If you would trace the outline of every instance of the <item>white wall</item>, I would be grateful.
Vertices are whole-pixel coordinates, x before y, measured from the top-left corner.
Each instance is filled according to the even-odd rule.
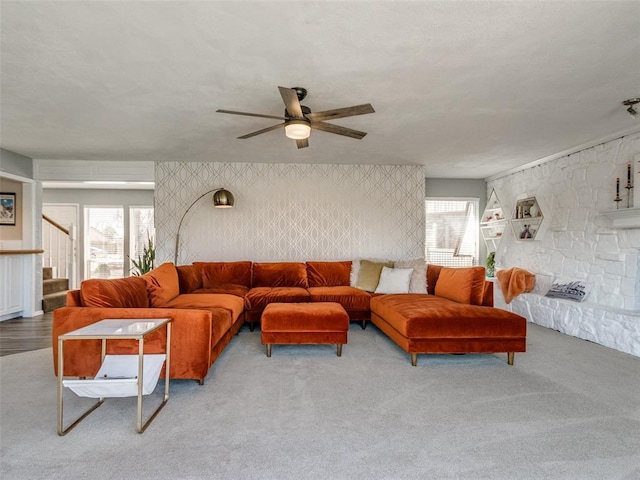
[[[545,276],[538,279],[564,278],[584,280],[593,287],[584,304],[547,299],[538,295],[521,295],[508,307],[528,317],[531,321],[640,356],[640,229],[612,229],[610,220],[600,212],[614,208],[616,177],[620,177],[626,184],[627,164],[634,162],[634,156],[640,152],[640,133],[636,133],[515,173],[488,181],[488,190],[495,189],[505,210],[512,211],[516,200],[520,195],[535,196],[547,205],[544,221],[549,223],[549,229],[539,241],[523,242],[517,241],[509,227],[496,253],[497,268],[520,267]],[[621,208],[626,205],[626,190],[620,189],[625,201]]]
[[[216,209],[211,206],[211,194],[199,201],[185,218],[182,228],[179,265],[198,261],[233,260],[274,261],[339,260],[361,257],[410,258],[424,257],[424,169],[420,166],[327,165],[159,162],[155,166],[155,192],[157,255],[158,261],[173,261],[175,236],[180,218],[191,203],[207,190],[223,186],[234,194],[236,202],[234,209]]]

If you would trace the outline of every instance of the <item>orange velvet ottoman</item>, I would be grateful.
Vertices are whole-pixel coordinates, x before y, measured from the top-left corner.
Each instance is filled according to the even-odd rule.
[[[342,345],[347,343],[348,330],[350,322],[349,317],[342,305],[338,303],[328,302],[310,302],[308,303],[272,303],[266,306],[261,316],[261,338],[262,344],[266,345],[266,356],[271,357],[271,344],[337,344],[337,356],[341,356],[342,350]]]

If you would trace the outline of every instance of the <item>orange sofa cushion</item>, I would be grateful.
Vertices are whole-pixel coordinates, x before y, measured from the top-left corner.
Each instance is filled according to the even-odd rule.
[[[474,305],[482,305],[483,301],[485,275],[485,271],[484,267],[455,268],[449,268],[445,267],[441,269],[435,288],[435,295],[441,297],[460,303]]]
[[[309,287],[349,286],[352,261],[343,261],[341,262],[307,262],[306,264]]]
[[[231,284],[242,285],[250,288],[252,280],[252,262],[248,261],[237,261],[235,262],[194,262],[194,265],[200,269],[202,277],[202,288],[211,288],[220,285]]]
[[[249,289],[248,287],[242,285],[232,284],[221,284],[214,287],[200,288],[191,292],[192,293],[199,293],[225,294],[234,295],[240,297],[244,297],[248,293]]]
[[[181,294],[165,304],[163,308],[196,309],[205,309],[220,308],[225,309],[231,313],[231,323],[225,327],[230,328],[231,324],[241,315],[244,309],[244,302],[243,298],[237,296],[225,294],[212,294],[195,293],[191,294]]]
[[[308,288],[308,283],[306,266],[304,263],[292,262],[275,262],[271,263],[253,263],[253,287],[293,287]]]
[[[332,286],[330,287],[310,287],[308,289],[312,302],[332,302],[341,304],[347,311],[359,311],[368,312],[370,304],[371,294],[365,291],[349,286]]]
[[[439,276],[443,266],[432,264],[427,264],[427,293],[434,295],[435,293],[435,287]]]
[[[141,277],[129,277],[121,279],[89,279],[82,282],[80,289],[81,297],[83,306],[90,307],[129,308],[146,308],[150,305],[147,295],[146,281]]]
[[[381,317],[398,332],[405,337],[413,339],[422,338],[459,338],[524,337],[526,333],[526,318],[505,310],[481,306],[460,304],[441,297],[425,294],[395,294],[393,295],[383,295],[372,298],[371,303],[372,312]]]
[[[264,309],[268,304],[277,302],[286,303],[310,302],[310,294],[306,289],[298,287],[253,287],[244,298],[247,310],[260,311]]]
[[[173,263],[168,262],[161,265],[142,276],[145,281],[151,307],[161,307],[171,300],[179,295],[180,291],[178,274],[176,268]]]
[[[199,268],[194,265],[184,265],[182,266],[177,266],[176,268],[178,276],[180,293],[191,293],[196,290],[202,288],[202,276]]]

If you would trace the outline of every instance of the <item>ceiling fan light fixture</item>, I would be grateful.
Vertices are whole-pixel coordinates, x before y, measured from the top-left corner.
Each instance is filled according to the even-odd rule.
[[[300,120],[289,120],[285,126],[285,134],[288,138],[296,140],[301,140],[309,138],[311,130],[310,124],[308,121]]]

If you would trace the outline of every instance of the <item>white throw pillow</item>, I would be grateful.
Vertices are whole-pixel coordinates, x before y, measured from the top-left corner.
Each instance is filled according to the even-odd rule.
[[[427,266],[424,258],[416,258],[418,259],[406,260],[399,260],[394,263],[394,267],[399,268],[412,268],[413,270],[409,287],[409,293],[418,293],[427,294],[427,281],[426,274]]]
[[[409,286],[413,269],[407,269],[383,267],[378,285],[374,293],[388,294],[399,293],[409,293]]]

